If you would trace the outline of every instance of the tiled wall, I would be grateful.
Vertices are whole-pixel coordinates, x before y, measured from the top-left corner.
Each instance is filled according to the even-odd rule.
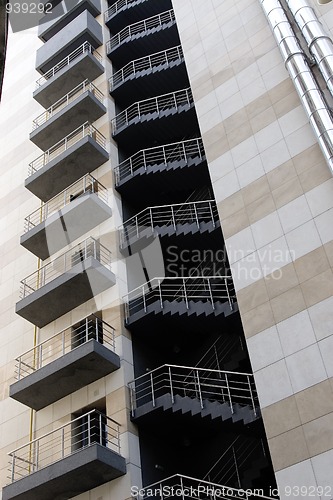
[[[14,359],[34,346],[34,326],[15,314],[15,304],[19,299],[19,281],[37,269],[37,258],[20,246],[19,239],[24,227],[24,218],[40,206],[39,200],[24,188],[24,180],[27,176],[29,163],[40,155],[41,151],[29,141],[33,119],[44,110],[32,97],[36,81],[40,76],[35,70],[36,49],[42,44],[37,37],[37,28],[9,35],[8,50],[0,115],[0,173],[2,189],[0,193],[0,252],[1,260],[0,303],[0,375],[1,379],[0,410],[0,490],[7,482],[8,452],[29,441],[31,411],[18,402],[8,398],[9,385],[14,382]],[[111,170],[118,162],[117,146],[110,139],[110,119],[114,114],[114,104],[108,96],[107,78],[111,75],[111,66],[106,56],[104,47],[99,47],[99,52],[103,55],[106,72],[93,83],[104,93],[108,113],[93,124],[107,138],[110,160],[92,173],[109,191],[109,200],[113,213],[112,217],[89,233],[112,251],[112,270],[117,276],[117,285],[36,332],[38,341],[42,341],[70,326],[96,310],[103,310],[103,319],[116,329],[116,351],[121,360],[121,368],[112,374],[95,382],[41,410],[33,416],[34,438],[70,421],[73,413],[104,398],[106,398],[107,414],[120,423],[121,443],[121,454],[126,458],[128,474],[91,491],[78,496],[78,500],[98,500],[110,498],[124,499],[129,497],[131,484],[140,486],[140,459],[137,432],[129,419],[129,407],[127,382],[133,378],[132,350],[130,337],[123,325],[122,307],[120,299],[127,291],[125,267],[119,256],[117,228],[121,222],[121,200],[113,188],[114,182]],[[105,41],[109,38],[109,31],[103,26]],[[102,1],[103,13],[107,7],[107,1]],[[96,19],[103,25],[103,15]],[[81,237],[73,245],[85,237]]]
[[[288,498],[288,486],[320,486],[333,488],[333,273],[333,180],[289,76],[258,0],[173,0],[174,7],[192,87],[226,245],[230,259],[242,319],[258,390],[273,462],[282,498]],[[333,6],[318,7],[313,0],[312,4],[329,30],[333,25]],[[320,490],[316,490],[313,498],[319,498]]]

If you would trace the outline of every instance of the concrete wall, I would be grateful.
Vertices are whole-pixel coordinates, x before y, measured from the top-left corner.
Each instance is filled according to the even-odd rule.
[[[290,498],[288,486],[327,487],[325,498],[333,496],[333,275],[333,180],[292,83],[284,67],[280,53],[258,0],[173,0],[174,7],[184,51],[215,194],[232,269],[243,324],[260,399],[274,467],[282,498]],[[310,0],[329,31],[333,28],[333,5],[319,8],[315,1]],[[313,498],[320,498],[319,489],[313,491]],[[308,489],[305,496],[312,497]]]

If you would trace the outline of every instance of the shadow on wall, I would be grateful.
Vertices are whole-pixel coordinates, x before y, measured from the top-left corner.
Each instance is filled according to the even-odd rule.
[[[0,0],[0,100],[1,98],[3,81],[4,73],[5,62],[6,50],[8,30],[8,17],[6,9],[7,0]]]

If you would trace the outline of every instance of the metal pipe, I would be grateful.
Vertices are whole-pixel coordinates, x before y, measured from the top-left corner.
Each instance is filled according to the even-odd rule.
[[[319,86],[310,67],[305,54],[301,47],[289,22],[279,0],[260,0],[261,5],[271,27],[284,61],[285,65],[294,84],[310,123],[316,136],[327,163],[333,174],[333,118],[330,110],[322,91]]]
[[[308,46],[310,53],[314,58],[330,92],[333,97],[333,42],[331,38],[326,32],[322,24],[319,20],[313,8],[309,5],[307,0],[286,0],[287,5],[297,24]]]

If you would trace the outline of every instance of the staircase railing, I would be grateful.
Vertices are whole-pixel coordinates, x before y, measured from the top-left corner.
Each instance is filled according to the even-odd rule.
[[[253,375],[248,373],[244,373],[214,370],[208,370],[203,368],[172,365],[166,364],[147,373],[135,379],[128,384],[130,390],[131,412],[134,417],[136,408],[148,403],[154,408],[158,397],[168,395],[172,404],[174,404],[176,396],[187,397],[200,401],[201,408],[204,408],[207,401],[211,401],[228,404],[232,414],[236,404],[243,406],[247,406],[251,408],[255,416],[257,415],[258,401]]]
[[[119,32],[113,36],[111,38],[106,44],[106,49],[108,54],[117,47],[122,44],[124,40],[138,34],[143,34],[152,29],[160,27],[171,22],[175,22],[175,17],[174,12],[172,9],[153,16],[127,26]]]
[[[96,316],[92,315],[80,322],[80,326],[71,327],[56,334],[50,338],[38,344],[33,348],[28,350],[16,359],[15,370],[15,376],[16,380],[20,380],[31,374],[66,354],[85,343],[91,340],[95,340],[115,352],[115,329],[110,325]]]
[[[81,449],[91,446],[95,444],[99,444],[120,454],[120,434],[119,430],[120,426],[117,422],[97,410],[92,410],[87,413],[78,417],[54,430],[43,435],[16,449],[9,453],[10,458],[9,479],[11,483],[29,475],[71,455]]]
[[[108,269],[111,269],[111,252],[97,240],[91,237],[90,237],[80,243],[50,262],[40,268],[21,281],[20,296],[21,299],[29,295],[61,275],[70,270],[77,264],[82,263],[87,259],[91,257],[99,261],[102,265]]]
[[[220,364],[225,362],[224,361],[227,357],[233,350],[238,343],[243,351],[243,345],[240,337],[230,336],[226,336],[220,335],[214,342],[206,351],[195,365],[210,369],[219,369],[221,368]]]
[[[138,490],[137,495],[134,491],[134,496],[136,500],[164,500],[168,498],[171,500],[177,499],[182,500],[214,500],[218,499],[227,500],[277,500],[264,495],[262,489],[245,490],[233,488],[226,486],[178,474],[176,474],[161,481],[152,484]]]
[[[199,229],[201,223],[211,222],[214,228],[219,221],[216,203],[214,200],[208,200],[206,201],[190,202],[186,203],[148,207],[126,221],[123,225],[119,227],[120,235],[120,245],[122,248],[126,245],[128,241],[135,237],[139,239],[141,234],[149,228],[153,235],[156,228],[164,226],[171,226],[176,230],[178,224],[195,223]]]
[[[127,7],[127,6],[137,2],[137,0],[119,0],[114,3],[114,4],[110,6],[104,14],[105,23],[106,23],[120,11]]]
[[[186,160],[185,161],[194,158],[205,159],[205,154],[202,139],[200,138],[196,138],[183,141],[141,150],[136,153],[114,168],[116,187],[125,178],[129,176],[134,176],[136,171],[143,167],[146,172],[148,167],[154,165],[162,164],[166,166],[169,162]]]
[[[193,103],[193,96],[190,88],[188,88],[139,101],[134,103],[118,114],[111,120],[112,130],[112,134],[115,135],[119,129],[125,126],[128,126],[131,121],[137,118],[139,119],[148,114],[155,113],[160,113],[165,110],[174,108],[178,109],[178,107],[186,105],[190,107]]]
[[[212,482],[226,484],[233,484],[237,483],[238,487],[242,488],[242,474],[244,470],[244,466],[247,468],[249,458],[256,454],[259,449],[264,451],[262,440],[246,439],[242,436],[238,436],[236,439],[219,458],[205,475],[203,479]]]
[[[104,203],[108,204],[108,190],[102,184],[89,174],[87,174],[79,180],[74,183],[50,200],[46,203],[43,203],[40,207],[25,218],[25,222],[24,231],[27,232],[35,227],[44,221],[53,214],[60,210],[76,199],[85,194],[90,193],[96,194]]]
[[[82,139],[89,136],[95,140],[99,146],[106,150],[106,138],[92,125],[88,122],[86,122],[58,142],[29,164],[28,176],[32,175],[51,161],[58,157],[61,154]]]
[[[99,63],[102,63],[102,57],[94,48],[89,42],[84,42],[84,43],[63,59],[53,67],[49,70],[41,77],[36,81],[36,90],[45,83],[62,69],[67,66],[74,60],[80,56],[85,53],[90,53],[96,58]]]
[[[84,93],[88,91],[92,93],[102,104],[103,102],[104,96],[102,92],[92,83],[88,80],[85,80],[57,101],[45,111],[35,119],[33,121],[33,125],[32,129],[35,130],[59,112],[66,107]]]
[[[191,308],[189,302],[198,300],[210,303],[213,310],[215,310],[215,302],[228,302],[231,310],[233,309],[233,303],[236,297],[233,282],[230,276],[195,276],[191,277],[173,277],[155,278],[134,289],[123,297],[125,308],[125,320],[127,321],[132,314],[141,311],[147,312],[148,306],[157,301],[162,311],[164,307],[164,302],[166,300],[175,302],[184,301],[187,309]]]
[[[175,47],[165,50],[140,58],[136,59],[132,61],[116,72],[113,75],[109,80],[110,87],[110,92],[112,92],[114,88],[119,86],[121,84],[128,78],[134,75],[139,72],[146,70],[150,70],[164,64],[170,64],[171,62],[183,60],[183,52],[180,45]]]

